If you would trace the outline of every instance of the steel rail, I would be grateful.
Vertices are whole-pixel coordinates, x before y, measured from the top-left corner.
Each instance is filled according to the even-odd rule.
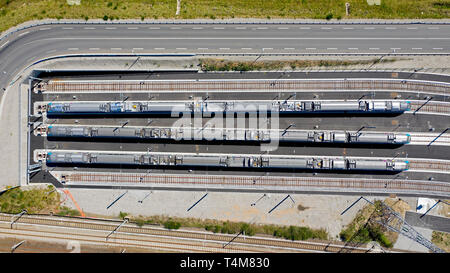
[[[77,172],[75,173],[60,174],[66,185],[113,185],[122,183],[125,184],[161,186],[188,188],[209,187],[239,189],[269,190],[269,188],[291,191],[300,189],[306,191],[315,189],[324,190],[344,190],[352,191],[356,190],[393,191],[405,192],[406,191],[420,193],[439,193],[443,195],[450,195],[450,183],[430,181],[405,180],[397,179],[366,179],[344,178],[283,177],[275,176],[248,176],[216,175],[161,175],[140,173],[109,173],[87,172]]]
[[[336,252],[349,249],[358,252],[366,252],[369,248],[353,247],[349,247],[337,242],[330,243],[294,241],[272,239],[260,237],[250,237],[246,236],[245,238],[236,238],[232,247],[250,247],[254,246],[263,247],[278,247],[291,249]],[[224,243],[228,242],[234,235],[215,234],[203,232],[184,231],[176,230],[168,230],[146,227],[136,227],[129,225],[124,225],[121,229],[115,236],[126,236],[138,236],[142,235],[165,236],[175,238],[217,242]],[[27,224],[66,227],[102,231],[107,232],[114,229],[115,225],[97,222],[91,219],[66,219],[59,217],[47,217],[28,215],[20,219],[20,224]],[[0,214],[0,220],[9,223],[10,215]],[[100,236],[104,240],[105,236]]]
[[[450,94],[450,85],[446,83],[425,81],[398,80],[388,79],[353,79],[309,80],[296,80],[270,79],[268,80],[213,80],[215,81],[204,80],[192,81],[188,80],[124,81],[93,82],[73,81],[50,81],[45,83],[41,83],[34,91],[59,93],[70,92],[125,92],[130,91],[137,92],[160,91],[194,91],[198,92],[205,91],[222,91],[226,92],[235,91],[275,91],[284,90],[288,91],[303,90],[380,90],[407,91],[411,90],[421,92],[432,92],[442,94]]]

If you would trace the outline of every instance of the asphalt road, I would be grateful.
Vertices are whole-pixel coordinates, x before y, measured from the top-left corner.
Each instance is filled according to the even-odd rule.
[[[446,232],[449,233],[450,231],[450,218],[440,216],[436,216],[427,214],[421,218],[422,214],[413,212],[411,211],[407,211],[405,217],[405,221],[412,226],[426,228],[438,231]]]
[[[45,57],[62,54],[85,53],[144,53],[187,52],[191,53],[214,52],[277,53],[281,52],[290,53],[394,53],[450,53],[450,25],[440,25],[415,24],[407,25],[273,25],[269,24],[239,25],[187,25],[183,24],[161,25],[119,25],[109,24],[89,25],[65,24],[32,27],[13,34],[0,42],[0,88],[6,87],[13,78],[15,74],[32,62]]]

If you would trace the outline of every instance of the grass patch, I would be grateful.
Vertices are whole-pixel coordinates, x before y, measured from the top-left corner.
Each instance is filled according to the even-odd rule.
[[[388,59],[382,59],[376,58],[368,60],[286,60],[280,61],[276,60],[270,61],[229,61],[222,59],[204,58],[199,61],[200,69],[206,72],[209,71],[244,71],[267,70],[274,70],[293,69],[291,70],[310,67],[331,67],[340,66],[363,65],[369,65],[373,64],[395,62],[396,58]]]
[[[450,252],[450,233],[441,232],[437,231],[433,231],[432,234],[432,243],[446,252]]]
[[[69,208],[70,207],[62,206],[58,212],[57,211],[57,215],[62,216],[81,216],[80,212],[78,210]]]
[[[16,188],[8,191],[0,196],[0,212],[17,214],[26,209],[29,214],[48,214],[53,213],[62,216],[80,216],[80,211],[72,209],[66,206],[60,206],[60,195],[51,184],[46,187],[36,187],[31,189],[23,190],[20,188]]]
[[[176,229],[183,227],[201,228],[215,233],[236,234],[241,232],[248,236],[252,236],[256,234],[262,234],[285,238],[291,240],[300,240],[315,239],[328,240],[328,233],[322,229],[313,229],[306,227],[269,225],[255,224],[251,224],[243,222],[221,221],[208,219],[204,220],[195,218],[184,218],[160,216],[140,217],[132,217],[131,221],[141,227],[146,224],[160,225],[170,229]]]
[[[367,1],[357,0],[295,0],[249,0],[244,3],[240,0],[181,0],[181,11],[179,16],[175,16],[177,0],[82,0],[80,5],[69,5],[66,0],[0,0],[0,32],[29,20],[36,20],[48,18],[59,19],[83,19],[87,17],[93,19],[102,19],[106,16],[110,19],[137,19],[141,18],[182,19],[204,18],[211,19],[240,18],[264,18],[268,19],[287,18],[309,18],[316,19],[349,18],[379,18],[383,19],[408,18],[414,19],[435,18],[450,18],[449,1],[425,0],[382,0],[381,5],[368,5]],[[345,15],[345,2],[350,2],[351,12],[349,16]]]

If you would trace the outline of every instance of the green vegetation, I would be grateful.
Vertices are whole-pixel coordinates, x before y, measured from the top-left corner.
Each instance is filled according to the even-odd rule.
[[[61,19],[83,19],[87,18],[108,20],[149,18],[178,18],[182,19],[203,18],[213,19],[236,18],[264,18],[268,19],[287,18],[339,19],[356,18],[380,18],[384,19],[405,18],[448,18],[450,14],[450,0],[381,0],[381,5],[369,5],[366,1],[358,0],[248,0],[244,3],[240,0],[181,0],[181,11],[179,16],[175,16],[176,6],[176,0],[81,0],[81,5],[69,5],[66,0],[0,0],[0,32],[29,20],[36,20],[48,18]],[[350,3],[350,16],[345,16],[345,2]]]
[[[231,61],[220,59],[207,58],[199,60],[199,65],[203,71],[241,71],[264,70],[280,70],[289,68],[293,70],[298,68],[315,67],[330,67],[339,66],[362,65],[369,65],[379,63],[395,62],[396,58],[388,59],[382,59],[378,58],[367,60],[305,60],[261,61]]]
[[[64,206],[62,206],[57,214],[57,215],[64,216],[79,216],[81,215],[79,211],[75,209],[72,209],[68,207]]]
[[[169,220],[169,221],[164,222],[164,227],[168,229],[179,229],[181,225],[181,223],[174,221]]]
[[[0,211],[6,213],[19,213],[26,208],[29,214],[44,213],[54,212],[59,210],[59,203],[60,198],[59,193],[55,191],[53,186],[49,185],[48,187],[44,187],[36,188],[28,190],[23,190],[20,188],[16,188],[8,191],[0,196]]]
[[[134,217],[131,221],[142,227],[145,224],[151,224],[162,225],[166,228],[171,229],[177,229],[181,227],[186,227],[201,228],[215,233],[236,234],[241,232],[248,236],[252,236],[256,234],[262,234],[271,235],[284,238],[291,240],[298,240],[317,239],[326,240],[328,239],[328,235],[326,231],[322,229],[315,230],[307,227],[268,225],[252,224],[241,222],[221,221],[208,219],[204,220],[193,218],[183,218],[159,216],[153,216],[151,217]]]
[[[125,212],[120,212],[119,214],[119,218],[123,220],[125,219],[125,216],[126,218],[129,214]]]
[[[432,240],[431,240],[435,245],[448,253],[449,251],[450,253],[450,233],[441,232],[437,231],[433,231],[432,236]]]
[[[384,227],[372,220],[374,220],[381,215],[380,213],[382,210],[381,202],[382,201],[378,200],[374,202],[375,206],[370,204],[366,206],[358,212],[355,218],[346,228],[341,231],[340,236],[341,239],[346,242],[361,243],[367,243],[371,241],[376,241],[382,246],[390,248],[393,247],[393,243],[389,240],[385,233],[386,231]]]
[[[15,214],[20,213],[23,209],[27,210],[28,214],[47,214],[54,213],[61,216],[80,216],[80,212],[78,210],[72,209],[66,206],[60,206],[60,195],[51,184],[46,187],[37,187],[23,191],[21,188],[16,188],[8,191],[0,196],[0,211],[4,213],[11,213]]]

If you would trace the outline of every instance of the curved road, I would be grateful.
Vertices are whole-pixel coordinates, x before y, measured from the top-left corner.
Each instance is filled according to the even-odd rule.
[[[108,23],[106,24],[55,24],[29,27],[0,40],[0,89],[6,88],[17,73],[34,61],[50,56],[79,53],[166,53],[170,52],[187,53],[234,53],[238,52],[247,53],[368,53],[384,55],[389,53],[438,54],[450,54],[450,24],[399,24],[387,25],[353,24],[349,25],[335,24],[316,25],[300,24],[231,24],[120,24]]]

